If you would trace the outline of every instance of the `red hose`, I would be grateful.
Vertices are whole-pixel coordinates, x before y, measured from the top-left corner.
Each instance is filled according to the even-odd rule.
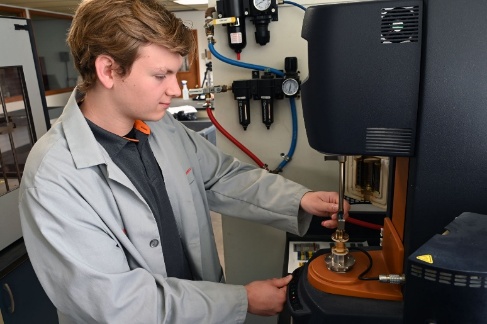
[[[215,118],[212,111],[210,107],[206,107],[207,114],[208,116],[217,129],[226,137],[231,141],[238,147],[253,160],[260,167],[267,170],[267,165],[262,162],[259,158],[248,149],[236,139],[227,131],[221,126]]]
[[[380,225],[375,224],[367,222],[350,217],[349,216],[346,220],[347,222],[363,227],[376,230],[381,230],[382,226]]]

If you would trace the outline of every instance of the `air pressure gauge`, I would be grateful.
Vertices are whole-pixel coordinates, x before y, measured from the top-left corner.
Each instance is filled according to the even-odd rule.
[[[292,78],[288,78],[284,80],[282,84],[282,90],[285,95],[289,96],[293,96],[297,94],[299,90],[299,83],[296,79]]]
[[[273,0],[253,0],[253,3],[255,8],[260,11],[264,11],[268,9],[271,5],[271,1]]]

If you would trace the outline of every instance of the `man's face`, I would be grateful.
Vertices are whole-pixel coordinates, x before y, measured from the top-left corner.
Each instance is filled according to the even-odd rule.
[[[151,121],[160,120],[164,115],[173,97],[177,97],[181,95],[180,87],[176,78],[176,74],[181,66],[182,62],[182,58],[180,54],[171,52],[164,47],[152,44],[140,48],[138,57],[133,64],[130,73],[123,77],[115,76],[113,98],[118,110],[123,118],[127,118],[133,120],[137,119]]]

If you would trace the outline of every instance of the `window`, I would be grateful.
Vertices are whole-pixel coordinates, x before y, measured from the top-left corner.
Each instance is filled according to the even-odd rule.
[[[76,85],[78,74],[74,67],[72,58],[66,43],[66,39],[67,33],[71,25],[72,17],[68,15],[49,13],[30,10],[29,12],[32,24],[38,57],[46,95],[62,92],[70,92]]]

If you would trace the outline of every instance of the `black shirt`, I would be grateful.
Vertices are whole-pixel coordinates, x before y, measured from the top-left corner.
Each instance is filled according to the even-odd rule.
[[[168,277],[176,277],[182,279],[192,279],[190,268],[182,245],[172,208],[167,193],[162,173],[149,144],[148,137],[150,133],[149,127],[142,123],[143,129],[133,128],[131,132],[124,137],[119,136],[103,129],[87,119],[88,124],[97,140],[105,149],[114,162],[127,176],[148,204],[156,221],[161,239],[161,244]]]

